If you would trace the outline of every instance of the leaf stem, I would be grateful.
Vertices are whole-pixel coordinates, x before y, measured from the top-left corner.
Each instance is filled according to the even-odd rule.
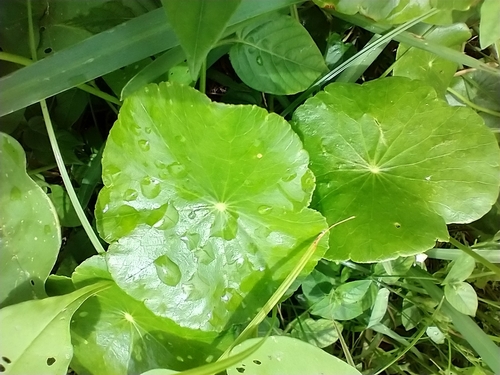
[[[468,106],[478,111],[490,114],[491,115],[498,117],[500,117],[500,112],[489,109],[478,105],[472,102],[468,99],[453,89],[451,88],[447,88],[447,91],[462,102]]]
[[[296,20],[300,22],[300,20],[296,4],[294,4],[290,6],[290,13],[292,17]]]
[[[451,237],[450,236],[449,241],[449,242],[457,248],[461,250],[489,269],[496,274],[496,275],[500,277],[500,268],[474,251],[468,246],[466,246],[461,243],[455,239]]]
[[[57,141],[46,102],[43,98],[40,103],[43,116],[53,153],[62,178],[71,202],[80,221],[89,238],[97,252],[101,254],[106,253],[90,224],[80,204],[75,191],[73,187],[68,173],[65,166]],[[37,60],[34,37],[31,4],[31,0],[27,0],[29,36],[30,48],[33,61]]]
[[[206,59],[205,59],[202,64],[200,75],[199,89],[204,95],[206,92],[206,82],[207,70],[207,66]]]

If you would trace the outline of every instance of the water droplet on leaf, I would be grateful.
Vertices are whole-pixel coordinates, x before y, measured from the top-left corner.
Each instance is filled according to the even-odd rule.
[[[156,270],[158,276],[161,281],[167,285],[172,286],[176,286],[180,282],[182,274],[178,265],[174,262],[166,255],[162,255],[155,260],[154,263]]]
[[[256,59],[257,64],[259,65],[263,65],[263,61],[261,56],[258,56]]]
[[[154,179],[150,177],[146,177],[144,178],[143,178],[140,184],[142,194],[147,198],[152,199],[156,198],[159,194],[161,190],[161,187],[158,180]]]
[[[129,201],[135,200],[138,196],[138,192],[136,190],[132,189],[127,189],[124,194],[124,200]]]
[[[140,148],[144,151],[148,151],[150,150],[150,146],[149,141],[145,140],[139,140],[138,143]]]
[[[272,211],[272,207],[265,205],[261,205],[263,206],[258,207],[258,210],[259,214],[267,214],[271,212]]]
[[[11,191],[10,192],[10,199],[13,200],[18,200],[22,198],[22,194],[21,190],[17,187],[12,187]]]
[[[180,178],[186,176],[187,172],[185,166],[177,162],[176,162],[167,166],[167,168],[170,174],[175,177]]]

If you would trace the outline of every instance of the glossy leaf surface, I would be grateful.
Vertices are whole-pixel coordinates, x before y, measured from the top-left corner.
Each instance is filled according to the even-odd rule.
[[[0,177],[2,181],[0,185],[0,228],[0,304],[5,305],[27,300],[43,294],[43,285],[56,260],[61,242],[60,229],[56,211],[45,193],[26,173],[26,162],[24,150],[16,140],[4,133],[0,133]]]
[[[110,374],[136,374],[156,368],[167,368],[181,370],[206,364],[208,360],[217,358],[222,352],[221,345],[228,344],[222,335],[197,331],[180,327],[168,319],[156,316],[140,302],[132,298],[113,283],[110,288],[85,301],[73,317],[71,327],[72,342],[74,346],[74,355],[71,366],[77,373]],[[73,281],[78,287],[97,279],[111,279],[104,258],[100,256],[94,256],[78,267],[72,276]]]
[[[438,57],[437,55],[414,47],[409,47],[400,43],[397,53],[397,62],[394,67],[393,75],[406,77],[412,79],[418,79],[435,88],[438,93],[443,97],[457,69],[458,64],[452,61]],[[426,40],[448,47],[458,50],[462,50],[462,46],[471,36],[468,26],[462,22],[447,26],[437,26],[419,25],[419,30],[413,32],[424,36]]]
[[[305,28],[298,22],[290,17],[276,15],[272,17],[263,18],[237,31],[237,38],[236,43],[231,49],[229,55],[235,71],[244,83],[256,90],[279,95],[295,94],[306,89],[323,73],[327,70],[324,60],[319,50]]]
[[[432,248],[436,239],[447,240],[446,223],[467,223],[479,218],[487,212],[496,199],[500,182],[500,152],[494,136],[475,112],[467,108],[450,107],[436,97],[436,91],[420,82],[394,77],[363,84],[333,84],[309,100],[295,112],[294,122],[311,157],[311,167],[317,178],[317,187],[313,204],[333,223],[345,216],[356,215],[355,219],[331,231],[329,252],[325,256],[332,260],[350,259],[361,262],[391,259],[401,255],[413,255]]]
[[[202,64],[209,52],[221,37],[225,28],[227,23],[241,2],[241,0],[192,0],[188,1],[180,0],[162,0],[171,26],[175,32],[186,55],[192,79],[196,80]]]
[[[0,354],[3,360],[4,374],[66,374],[73,351],[70,339],[69,324],[74,311],[91,295],[106,287],[107,283],[103,282],[76,291],[70,294],[38,300],[27,301],[11,306],[6,307],[0,310],[0,331],[2,338],[0,342]]]
[[[96,212],[99,230],[103,238],[111,244],[107,259],[110,272],[120,287],[136,299],[143,301],[155,314],[170,318],[182,326],[221,331],[227,324],[248,321],[281,283],[315,238],[327,225],[319,213],[307,208],[314,188],[314,177],[308,167],[308,157],[298,137],[282,118],[257,107],[225,105],[211,102],[206,96],[189,87],[165,83],[148,86],[127,99],[109,136],[103,158],[103,179],[105,186],[99,196]],[[326,243],[322,241],[302,274],[308,273],[325,250]]]
[[[243,373],[251,374],[268,375],[286,374],[291,375],[314,374],[337,375],[335,374],[354,375],[361,375],[357,370],[341,360],[312,345],[296,339],[285,336],[270,336],[259,349],[240,364],[227,370],[228,375],[239,375]],[[233,349],[232,353],[238,353],[255,344],[261,338],[257,338],[247,340]]]

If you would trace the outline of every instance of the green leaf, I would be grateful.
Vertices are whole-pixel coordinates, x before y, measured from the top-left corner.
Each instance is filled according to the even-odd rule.
[[[4,374],[66,374],[73,350],[70,340],[69,326],[72,315],[81,304],[92,295],[106,288],[108,283],[95,284],[66,295],[25,302],[0,309],[0,331],[2,338],[0,342],[0,351],[3,361]]]
[[[61,243],[61,234],[56,212],[45,192],[27,175],[25,155],[21,145],[13,138],[0,132],[0,177],[2,181],[0,185],[0,268],[0,305],[7,305],[30,299],[44,294],[43,285],[55,263]]]
[[[170,320],[156,316],[140,302],[133,299],[113,283],[110,288],[87,300],[74,315],[71,324],[71,334],[74,347],[74,357],[70,366],[78,373],[86,373],[90,368],[94,374],[137,374],[151,369],[164,367],[179,370],[191,368],[205,364],[211,358],[217,358],[228,343],[229,336],[192,330],[178,326]],[[77,267],[72,277],[75,284],[80,286],[99,279],[111,279],[103,256],[93,256]],[[106,338],[106,345],[102,344],[102,338]]]
[[[351,259],[358,262],[381,261],[403,255],[414,255],[433,247],[436,240],[448,240],[446,223],[467,223],[479,218],[487,212],[496,199],[500,182],[500,152],[494,136],[475,112],[466,108],[450,107],[437,97],[433,89],[419,82],[400,77],[392,77],[362,84],[331,84],[295,111],[294,123],[311,157],[311,168],[318,179],[313,205],[325,215],[330,224],[346,216],[353,214],[356,218],[330,232],[330,248],[325,257],[331,260]]]
[[[452,284],[446,284],[444,287],[444,294],[447,300],[455,309],[464,314],[472,316],[475,316],[478,306],[478,302],[477,295],[473,287],[469,284],[465,282],[459,282]]]
[[[163,9],[158,9],[140,16],[85,40],[56,54],[49,59],[44,59],[0,79],[0,116],[4,115],[103,75],[178,45],[178,41],[175,34],[166,21]],[[275,0],[271,2],[267,0],[242,0],[241,6],[237,10],[227,26],[233,26],[257,16],[300,2],[300,0]]]
[[[452,284],[461,282],[467,279],[471,275],[474,270],[476,264],[474,258],[463,252],[459,257],[451,263],[451,268],[448,274],[443,282],[443,285],[448,284]]]
[[[408,331],[414,328],[418,325],[422,318],[419,308],[412,302],[407,298],[403,299],[401,317],[402,323],[406,330]],[[410,291],[405,297],[413,297],[413,295]]]
[[[434,326],[431,326],[427,327],[426,332],[427,335],[434,343],[439,344],[444,344],[445,342],[445,337],[441,330],[438,327]]]
[[[430,86],[434,87],[440,96],[444,96],[445,92],[451,81],[459,65],[455,62],[441,58],[435,54],[414,47],[410,47],[400,43],[397,53],[397,60],[393,72],[395,76],[403,76],[412,79],[417,79],[421,80]],[[418,30],[412,30],[415,34],[425,36],[425,39],[434,43],[455,49],[459,51],[463,50],[463,45],[471,36],[468,26],[464,23],[457,23],[449,26],[434,26],[424,25],[420,26]]]
[[[227,375],[240,375],[243,373],[265,375],[288,374],[286,375],[319,374],[332,375],[336,374],[351,375],[360,375],[361,373],[346,363],[339,359],[314,346],[296,339],[285,336],[270,336],[259,349],[236,366],[227,369]],[[261,339],[250,339],[235,347],[232,353],[238,353],[253,345]]]
[[[290,331],[291,336],[299,339],[312,345],[322,348],[326,347],[336,342],[339,338],[337,328],[341,332],[343,328],[342,325],[331,320],[323,319],[313,320],[315,319],[307,318],[297,322],[291,332]]]
[[[378,279],[389,285],[394,284],[402,277],[405,276],[408,271],[413,265],[415,261],[414,255],[409,257],[399,257],[395,259],[387,261],[379,262],[374,265],[374,274],[378,276],[383,276]],[[394,277],[387,277],[384,275],[397,275]]]
[[[105,186],[100,193],[96,210],[99,231],[104,239],[111,244],[107,254],[109,270],[118,285],[133,297],[144,302],[155,314],[169,318],[186,327],[221,331],[228,323],[247,322],[287,276],[315,238],[327,225],[319,213],[307,208],[314,188],[314,178],[308,167],[308,157],[298,137],[283,119],[260,108],[211,103],[206,96],[189,87],[165,83],[158,85],[150,85],[127,98],[107,141],[103,157],[103,179]],[[308,274],[325,251],[326,242],[322,241],[302,274]]]
[[[480,41],[481,49],[485,49],[492,44],[496,43],[500,38],[500,25],[499,21],[500,7],[500,2],[497,0],[484,0],[481,5],[480,12],[481,17],[480,22],[480,28],[479,37]]]
[[[88,94],[82,90],[76,89],[71,89],[56,96],[57,105],[55,107],[52,120],[56,123],[58,127],[68,129],[80,118],[86,108],[89,101]]]
[[[350,320],[362,314],[364,310],[362,301],[370,287],[372,282],[371,280],[359,280],[343,284],[334,290],[333,290],[326,296],[312,307],[311,314],[317,315],[330,320]]]
[[[180,0],[162,0],[170,24],[175,32],[186,55],[192,80],[196,80],[203,62],[214,45],[219,41],[228,22],[231,17],[240,4],[242,0],[192,0],[188,1]]]
[[[367,328],[369,328],[381,322],[387,310],[390,292],[387,288],[382,288],[378,291],[372,311]]]
[[[307,31],[300,23],[288,16],[275,15],[271,18],[264,17],[237,31],[237,38],[236,43],[231,49],[229,55],[234,69],[243,82],[256,90],[278,95],[284,95],[295,94],[308,88],[327,69],[321,53]]]

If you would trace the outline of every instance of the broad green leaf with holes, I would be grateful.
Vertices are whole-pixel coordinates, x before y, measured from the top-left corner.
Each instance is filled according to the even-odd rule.
[[[393,75],[407,77],[413,79],[418,79],[435,88],[439,95],[444,96],[447,89],[458,67],[458,63],[441,58],[435,54],[416,48],[400,44],[397,51],[397,61],[394,67]],[[422,24],[418,25],[418,29],[411,31],[416,34],[422,35],[425,39],[440,45],[453,48],[460,51],[463,50],[463,45],[471,36],[468,26],[464,23],[457,23],[449,26],[433,26]]]
[[[330,249],[325,256],[331,260],[351,259],[360,262],[370,262],[417,254],[432,248],[437,240],[448,240],[446,223],[467,223],[479,218],[487,212],[496,199],[500,183],[500,151],[494,136],[477,114],[469,108],[451,107],[437,97],[433,89],[419,82],[400,77],[392,77],[363,84],[332,84],[298,108],[294,115],[294,123],[311,157],[311,170],[315,173],[317,186],[312,206],[322,211],[330,224],[353,214],[356,218],[330,231]]]
[[[73,317],[71,327],[72,342],[74,346],[74,355],[71,366],[78,373],[85,373],[90,368],[94,374],[136,374],[156,368],[166,368],[182,370],[199,366],[219,357],[231,339],[229,335],[219,335],[180,327],[168,319],[156,316],[140,302],[133,299],[113,283],[110,288],[85,301]],[[93,256],[79,266],[72,275],[73,282],[78,286],[84,285],[97,279],[111,279],[103,256]],[[101,338],[106,338],[107,345],[102,345]]]
[[[208,54],[221,37],[229,20],[241,2],[241,0],[192,0],[188,1],[180,0],[162,0],[169,22],[175,32],[186,55],[192,80],[197,80],[200,69]]]
[[[69,325],[72,315],[85,300],[94,294],[106,288],[110,282],[103,281],[86,287],[66,295],[46,298],[41,300],[31,300],[0,309],[0,332],[2,339],[0,343],[0,355],[2,359],[3,374],[66,374],[73,352],[71,342]]]
[[[127,98],[110,133],[103,156],[103,181],[105,185],[99,195],[96,210],[99,233],[111,245],[106,255],[109,271],[118,285],[134,298],[141,301],[157,315],[169,318],[182,326],[195,329],[222,331],[231,324],[248,322],[286,277],[319,233],[326,228],[325,219],[317,212],[308,208],[314,186],[314,176],[308,168],[309,159],[298,137],[284,119],[257,107],[213,103],[204,95],[189,87],[176,84],[164,83],[157,85],[149,85]],[[310,272],[327,247],[323,239],[302,274]]]
[[[259,349],[235,366],[227,369],[227,375],[234,375],[249,374],[270,375],[283,374],[292,375],[315,374],[335,375],[339,374],[348,375],[360,375],[356,368],[329,354],[317,347],[297,339],[285,336],[270,336]],[[232,354],[240,352],[250,347],[260,340],[260,338],[255,338],[247,340],[233,349]]]
[[[4,133],[0,133],[0,208],[0,305],[3,306],[39,297],[44,295],[43,285],[55,263],[61,243],[60,229],[57,214],[50,200],[45,193],[26,173],[26,162],[24,150],[15,139]]]
[[[279,95],[295,94],[306,89],[323,73],[327,70],[323,57],[306,29],[297,21],[287,16],[275,15],[271,17],[264,17],[241,29],[236,34],[236,43],[231,49],[229,55],[235,71],[244,83],[256,90]]]

